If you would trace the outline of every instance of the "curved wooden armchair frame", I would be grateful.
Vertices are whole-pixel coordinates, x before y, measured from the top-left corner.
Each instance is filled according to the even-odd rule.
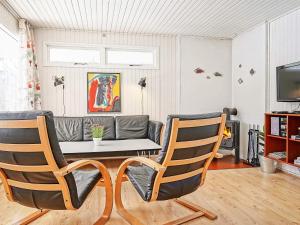
[[[103,164],[98,161],[94,160],[80,160],[74,162],[63,168],[57,171],[53,171],[56,176],[60,176],[62,177],[75,170],[83,167],[91,165],[98,169],[101,174],[102,174],[102,178],[100,180],[97,185],[99,187],[104,187],[105,189],[106,196],[105,203],[105,207],[103,212],[101,216],[96,222],[95,224],[99,225],[104,224],[107,222],[110,217],[112,211],[113,205],[113,191],[111,178],[109,173],[107,169]]]
[[[172,182],[188,178],[196,175],[202,173],[200,186],[204,184],[206,173],[211,162],[215,156],[220,146],[223,136],[224,129],[225,127],[226,115],[223,113],[221,117],[207,119],[191,120],[179,121],[179,119],[173,119],[171,135],[166,156],[162,164],[156,162],[147,158],[141,157],[136,157],[125,160],[120,166],[117,175],[115,183],[115,203],[118,213],[129,223],[133,225],[144,225],[141,221],[126,210],[122,202],[121,190],[122,182],[127,181],[128,179],[125,173],[126,170],[129,165],[135,162],[145,165],[157,171],[157,174],[154,183],[150,201],[156,201],[159,191],[160,185],[163,183]],[[216,124],[220,124],[219,127],[218,135],[216,136],[204,139],[191,141],[177,142],[177,135],[180,128],[196,127],[203,126],[213,125]],[[182,199],[175,199],[175,202],[195,212],[194,213],[164,224],[169,225],[181,224],[199,217],[204,216],[212,220],[218,218],[215,214],[199,206]],[[210,144],[215,143],[212,152],[204,155],[192,158],[179,160],[171,160],[175,149],[182,149]],[[187,173],[166,177],[163,176],[168,166],[184,165],[196,162],[206,160],[204,167],[198,169]]]
[[[0,128],[38,128],[41,144],[8,144],[0,143],[0,151],[25,152],[40,152],[44,153],[48,165],[31,165],[33,166],[16,165],[4,163],[0,163],[0,177],[2,180],[5,192],[9,201],[14,201],[11,187],[17,187],[30,190],[49,191],[61,191],[63,196],[65,206],[67,210],[76,210],[73,205],[71,200],[70,191],[64,176],[75,170],[88,165],[91,165],[98,169],[102,176],[97,185],[95,186],[101,186],[105,188],[106,194],[105,208],[100,218],[96,222],[95,224],[100,225],[105,224],[109,218],[113,207],[113,191],[111,178],[107,169],[102,163],[94,160],[80,160],[72,163],[63,168],[59,168],[54,158],[48,136],[45,118],[44,116],[38,116],[36,120],[6,120],[0,121]],[[35,172],[52,172],[58,181],[58,184],[42,184],[21,182],[10,179],[7,178],[3,170],[3,169],[14,170],[12,171]],[[15,223],[16,224],[28,224],[50,211],[48,210],[38,210],[38,211]]]
[[[125,209],[121,198],[121,188],[122,182],[128,180],[125,174],[125,171],[129,165],[135,162],[138,162],[148,166],[153,169],[157,171],[164,171],[166,168],[152,160],[144,157],[134,157],[126,160],[121,164],[118,171],[116,180],[115,185],[115,205],[117,209],[117,212],[127,221],[131,224],[137,225],[141,225],[144,224],[140,222],[137,218],[132,215],[126,210]]]

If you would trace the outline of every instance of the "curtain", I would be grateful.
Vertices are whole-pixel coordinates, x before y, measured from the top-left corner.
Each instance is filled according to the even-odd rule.
[[[0,80],[0,111],[15,111],[27,109],[26,98],[25,99],[26,93],[26,78],[20,73],[21,69],[20,64],[20,50],[19,39],[17,35],[13,34],[7,29],[2,25],[0,25]]]
[[[19,22],[19,27],[20,31],[19,33],[20,37],[21,49],[21,72],[26,80],[26,106],[28,110],[40,110],[41,108],[40,82],[39,77],[38,70],[38,66],[35,47],[34,35],[29,23],[22,18]]]

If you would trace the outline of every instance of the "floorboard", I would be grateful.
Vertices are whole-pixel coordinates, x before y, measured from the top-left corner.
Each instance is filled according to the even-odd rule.
[[[213,170],[228,169],[232,169],[247,168],[251,168],[251,166],[244,163],[241,159],[239,163],[235,163],[235,157],[231,155],[226,155],[222,158],[216,158],[214,159],[209,167],[209,170]]]
[[[244,168],[246,169],[209,170],[205,185],[193,193],[184,198],[214,212],[218,215],[218,219],[214,221],[203,218],[197,219],[185,224],[192,225],[200,224],[203,225],[215,224],[213,225],[286,225],[291,224],[296,225],[300,224],[300,178],[280,172],[270,175],[261,173],[258,168]],[[190,211],[173,202],[169,201],[149,203],[145,203],[129,183],[125,183],[123,193],[125,205],[146,224],[153,225],[159,224],[164,221],[170,221],[182,216],[188,215]],[[98,190],[93,193],[79,210],[75,211],[53,211],[47,214],[32,224],[39,225],[69,224],[84,225],[92,224],[99,215],[102,208],[101,202],[103,194],[103,190]],[[0,224],[10,224],[25,216],[34,210],[7,201],[5,197],[2,185],[0,185]],[[108,225],[117,225],[126,224],[114,209]],[[109,162],[109,167],[114,181],[118,162]]]

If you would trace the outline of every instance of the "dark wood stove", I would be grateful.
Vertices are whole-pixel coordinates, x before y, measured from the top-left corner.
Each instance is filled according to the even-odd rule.
[[[226,126],[227,131],[230,132],[230,137],[223,139],[222,143],[221,144],[221,148],[227,150],[235,150],[235,163],[239,163],[240,159],[240,121],[236,120],[231,120],[231,115],[235,115],[237,114],[237,110],[234,108],[224,108],[223,111],[227,115]]]

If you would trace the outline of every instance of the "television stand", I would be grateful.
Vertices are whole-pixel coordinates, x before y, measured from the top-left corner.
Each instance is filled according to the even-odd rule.
[[[300,114],[300,111],[290,111],[292,112],[286,111],[272,111],[272,114]]]
[[[298,135],[298,127],[300,127],[300,114],[285,114],[269,113],[265,113],[265,145],[264,156],[280,162],[281,163],[288,164],[300,168],[300,165],[293,164],[295,159],[300,156],[300,140],[296,139],[295,140],[290,137],[293,135]],[[287,122],[286,133],[286,137],[282,136],[272,135],[271,132],[271,117],[279,117],[286,118]],[[274,158],[268,155],[274,152],[281,152],[285,153],[286,157],[284,158]]]
[[[290,114],[290,112],[288,111],[272,111],[273,114]]]

